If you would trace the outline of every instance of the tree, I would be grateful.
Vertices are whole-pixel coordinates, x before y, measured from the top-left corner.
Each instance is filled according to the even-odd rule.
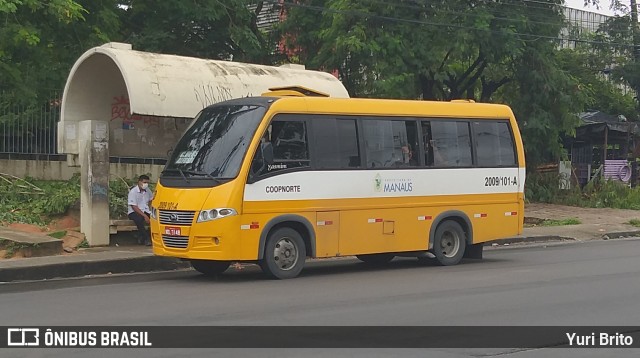
[[[250,1],[242,0],[219,2],[202,1],[188,2],[177,0],[156,1],[144,0],[55,0],[47,1],[25,0],[0,0],[0,14],[4,15],[5,25],[0,30],[0,94],[0,103],[23,104],[39,103],[49,99],[51,90],[61,90],[72,65],[84,51],[110,41],[129,42],[138,50],[220,59],[232,59],[266,63],[270,62],[271,46],[266,35],[259,31],[256,25],[257,15],[247,7]]]
[[[627,84],[632,88],[636,95],[636,103],[638,94],[640,94],[640,30],[638,22],[638,6],[636,0],[629,0],[629,5],[620,0],[609,0],[610,8],[621,12],[625,15],[614,17],[601,26],[597,40],[603,43],[601,46],[594,46],[597,51],[608,53],[616,60],[611,63],[613,65],[612,74],[612,78],[618,82]],[[585,5],[593,5],[597,7],[602,5],[600,0],[585,0]],[[637,108],[640,109],[640,105],[636,104]]]
[[[123,18],[123,41],[132,43],[135,49],[146,51],[215,59],[230,59],[242,61],[268,61],[271,50],[265,34],[261,33],[256,26],[257,16],[249,7],[250,1],[242,0],[210,1],[193,1],[187,2],[180,0],[124,0],[121,5],[125,10]],[[258,12],[261,5],[257,4]]]
[[[86,11],[78,2],[71,0],[44,1],[28,0],[5,0],[0,2],[0,14],[4,15],[4,26],[0,28],[0,92],[5,92],[5,99],[14,102],[29,102],[37,98],[49,85],[59,85],[60,74],[56,73],[57,68],[51,68],[52,60],[65,49],[58,48],[52,38],[61,30],[70,30],[72,24],[83,20]]]
[[[394,3],[377,0],[308,0],[297,2],[285,2],[286,18],[280,29],[288,44],[288,52],[310,67],[328,70],[336,69],[350,94],[357,97],[419,98],[437,100],[468,98],[484,101],[505,102],[512,105],[521,124],[530,164],[560,156],[562,147],[559,139],[562,134],[571,134],[577,123],[577,114],[585,104],[583,96],[574,96],[577,81],[559,68],[555,52],[559,32],[564,25],[561,5],[563,1],[534,2],[526,1],[405,1]]]

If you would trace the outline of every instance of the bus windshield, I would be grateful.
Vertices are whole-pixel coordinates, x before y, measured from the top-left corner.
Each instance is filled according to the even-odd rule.
[[[188,182],[192,179],[217,182],[226,179],[231,179],[237,176],[245,154],[258,125],[266,111],[264,107],[253,105],[224,105],[205,108],[194,120],[194,123],[185,133],[176,146],[163,172],[161,177],[178,177]]]

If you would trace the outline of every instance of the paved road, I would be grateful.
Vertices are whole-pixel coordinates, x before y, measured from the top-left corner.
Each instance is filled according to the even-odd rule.
[[[219,279],[209,279],[192,272],[153,274],[22,284],[0,284],[0,325],[16,326],[41,325],[570,325],[640,325],[640,238],[557,245],[487,250],[483,261],[468,261],[456,267],[421,266],[411,259],[397,259],[386,269],[372,269],[351,259],[313,263],[295,280],[276,281],[265,279],[260,272],[251,268],[229,274]],[[638,357],[640,350],[583,350],[439,349],[430,351],[430,356],[443,357],[498,356],[518,358],[558,356],[569,357]],[[320,356],[427,356],[425,350],[218,350],[222,357],[256,355],[280,357]],[[108,351],[65,350],[45,351],[12,351],[8,356],[111,356]],[[136,350],[137,356],[210,356],[211,351]]]

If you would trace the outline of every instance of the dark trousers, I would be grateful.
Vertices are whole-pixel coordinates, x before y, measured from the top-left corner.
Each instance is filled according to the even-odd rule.
[[[150,242],[150,234],[146,227],[146,222],[144,217],[135,211],[127,215],[132,222],[133,220],[136,225],[138,232],[138,240],[142,243]]]

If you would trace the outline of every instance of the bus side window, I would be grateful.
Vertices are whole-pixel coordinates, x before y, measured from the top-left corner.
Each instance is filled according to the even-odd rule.
[[[312,153],[315,166],[320,169],[341,169],[358,168],[361,164],[361,159],[359,151],[356,123],[355,119],[337,119],[327,116],[318,116],[313,119],[313,140],[314,144]]]
[[[431,139],[429,145],[433,153],[433,166],[440,167],[468,167],[473,166],[471,150],[471,139],[469,122],[465,121],[443,121],[435,120],[430,122],[431,128]]]
[[[274,158],[276,161],[291,160],[309,160],[308,151],[306,128],[305,122],[297,121],[275,121],[272,125],[273,130],[272,139],[273,137],[274,154]]]
[[[259,177],[260,176],[289,169],[309,167],[309,157],[306,122],[298,120],[274,120],[271,125],[269,130],[261,140],[263,142],[270,142],[270,146],[261,144],[258,148],[253,160],[251,171],[252,175]],[[265,158],[261,148],[268,148],[268,157],[272,154],[272,158]]]
[[[508,122],[482,121],[473,122],[475,129],[475,139],[478,162],[478,166],[483,167],[501,167],[516,166],[516,160],[514,143]]]
[[[365,145],[367,161],[367,168],[398,168],[419,166],[419,156],[413,154],[417,147],[417,127],[415,121],[409,121],[386,119],[368,119],[363,122],[363,137],[365,141]]]

